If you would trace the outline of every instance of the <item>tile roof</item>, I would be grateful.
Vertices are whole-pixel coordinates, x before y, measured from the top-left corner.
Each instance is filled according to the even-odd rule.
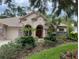
[[[13,18],[8,18],[0,19],[0,23],[4,24],[10,27],[22,27],[21,23],[20,25],[19,17],[11,17]]]
[[[4,24],[10,27],[22,27],[21,20],[26,20],[26,16],[27,17],[31,15],[34,14],[38,15],[36,18],[36,19],[40,17],[43,17],[46,21],[47,18],[45,16],[38,12],[33,12],[31,13],[27,14],[29,15],[15,17],[8,18],[0,19],[0,23]]]

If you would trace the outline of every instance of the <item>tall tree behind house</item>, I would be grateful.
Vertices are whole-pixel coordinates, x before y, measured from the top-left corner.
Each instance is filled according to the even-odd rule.
[[[9,17],[20,16],[26,15],[26,12],[25,7],[20,6],[16,6],[15,2],[12,0],[5,0],[4,4],[8,5],[7,6],[7,8],[2,15],[5,16]]]
[[[51,13],[52,17],[55,16],[53,17],[58,17],[63,9],[67,14],[67,17],[70,17],[75,14],[77,17],[78,15],[78,0],[28,0],[29,2],[27,3],[30,3],[29,10],[31,9],[34,10],[36,8],[38,8],[38,12],[39,11],[44,14],[46,14],[46,11],[48,11],[47,4],[48,6],[47,2],[49,2],[47,1],[52,2],[52,7],[54,8],[50,10],[53,11]],[[17,8],[15,7],[16,5],[12,3],[14,1],[12,0],[5,0],[5,4],[9,5],[8,6],[8,9],[3,13],[10,16],[11,14],[11,16],[15,16],[15,14],[19,13],[20,13],[20,15],[25,15],[26,11],[23,10],[23,6],[22,9],[20,6],[22,14],[19,12],[18,11],[18,6]],[[1,3],[3,0],[0,0]],[[27,7],[26,6],[26,8],[27,8]],[[50,7],[49,6],[49,8],[50,8]],[[7,11],[7,12],[6,13],[6,11]],[[24,11],[24,12],[23,13],[23,11]],[[52,15],[53,14],[55,15]],[[19,15],[19,14],[18,14],[18,15]]]

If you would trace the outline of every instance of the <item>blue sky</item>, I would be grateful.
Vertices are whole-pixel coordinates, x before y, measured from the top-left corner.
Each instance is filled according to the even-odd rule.
[[[0,5],[0,12],[2,12],[8,7],[4,4]]]

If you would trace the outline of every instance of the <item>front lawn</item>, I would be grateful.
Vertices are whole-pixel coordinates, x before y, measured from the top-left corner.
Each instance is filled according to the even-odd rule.
[[[78,47],[77,43],[66,43],[68,44],[64,44],[57,46],[57,47],[46,50],[42,51],[38,53],[36,53],[32,55],[25,58],[26,59],[61,59],[59,58],[61,53],[62,52],[69,51],[73,52],[74,51],[78,48],[77,45]]]

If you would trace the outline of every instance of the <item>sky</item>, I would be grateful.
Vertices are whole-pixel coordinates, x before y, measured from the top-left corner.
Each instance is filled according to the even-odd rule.
[[[17,0],[12,0],[16,2],[14,3],[18,6],[22,6],[29,7],[30,3],[29,4],[29,0],[19,0],[21,1]],[[0,12],[3,12],[7,7],[7,5],[3,4],[1,5],[0,6]],[[46,6],[50,9],[48,9],[50,15],[52,7],[52,3],[51,2],[47,2],[48,5]]]
[[[23,6],[27,6],[27,8],[30,4],[28,0],[14,0],[16,5],[19,6],[17,5]],[[0,4],[0,12],[3,12],[7,7],[7,5],[6,4],[2,4],[1,6]]]
[[[0,5],[0,12],[2,12],[8,7],[4,4]]]
[[[14,0],[17,5],[24,6],[29,6],[30,5],[29,0],[23,0],[17,1],[19,0]]]
[[[22,6],[29,7],[29,4],[30,6],[29,0],[12,0],[16,2],[15,3],[18,7],[19,5]],[[51,9],[53,9],[52,4],[51,2],[47,2],[48,6],[47,4],[48,10],[49,12],[46,13],[50,14],[51,13]],[[7,5],[3,4],[1,5],[0,6],[0,13],[3,13],[7,7]],[[66,15],[66,14],[62,9],[60,16],[62,16]],[[75,16],[73,16],[73,19],[77,20],[77,17]],[[5,0],[3,0],[3,1],[4,1]]]

